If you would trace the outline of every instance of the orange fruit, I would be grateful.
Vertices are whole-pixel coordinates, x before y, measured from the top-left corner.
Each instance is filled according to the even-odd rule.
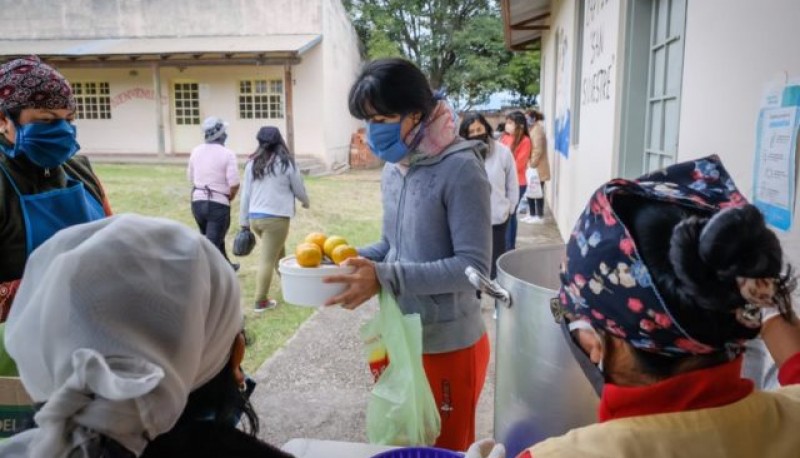
[[[317,267],[321,264],[322,258],[322,253],[319,247],[313,243],[301,243],[296,248],[295,253],[297,264],[303,267]]]
[[[356,257],[358,256],[357,250],[353,247],[349,245],[344,244],[340,244],[335,247],[332,251],[330,258],[335,264],[340,265],[344,261],[349,258]]]
[[[317,245],[323,251],[325,240],[326,242],[327,237],[324,233],[318,232],[312,232],[305,237],[304,241],[308,243],[313,243]]]
[[[339,245],[346,245],[347,241],[343,237],[334,235],[327,238],[324,243],[323,250],[325,255],[332,259],[332,253],[334,248]]]

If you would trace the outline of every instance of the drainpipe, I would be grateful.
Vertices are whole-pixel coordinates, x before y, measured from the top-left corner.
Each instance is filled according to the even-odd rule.
[[[158,159],[163,160],[165,153],[165,130],[163,117],[161,84],[160,67],[158,63],[154,61],[151,65],[153,76],[153,81],[155,98],[157,135]]]

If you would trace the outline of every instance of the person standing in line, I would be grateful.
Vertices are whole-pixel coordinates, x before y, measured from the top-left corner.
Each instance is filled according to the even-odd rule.
[[[20,283],[28,258],[36,248],[60,230],[70,226],[100,219],[111,214],[111,209],[101,183],[84,155],[76,155],[80,148],[77,139],[77,130],[73,123],[76,113],[76,103],[70,83],[54,68],[44,63],[35,56],[10,61],[0,66],[0,322],[5,321]]]
[[[227,123],[216,117],[208,117],[202,124],[205,142],[192,150],[187,169],[187,176],[192,185],[192,213],[201,233],[207,237],[219,250],[226,259],[228,258],[225,246],[225,237],[230,226],[230,206],[239,189],[239,178],[236,155],[233,151],[225,147]],[[234,270],[239,270],[239,264],[230,263]]]
[[[529,163],[530,167],[536,169],[541,187],[541,198],[528,198],[529,209],[529,215],[521,219],[522,222],[540,224],[544,222],[545,199],[544,196],[545,183],[550,180],[551,175],[547,150],[547,142],[545,128],[543,123],[544,117],[542,113],[536,110],[530,110],[530,116],[533,121],[530,131],[530,135],[532,144],[532,151]]]
[[[425,76],[414,64],[404,59],[391,58],[372,61],[365,66],[349,92],[349,110],[354,117],[366,121],[368,141],[373,154],[386,161],[381,178],[383,216],[381,240],[372,245],[358,249],[360,256],[344,262],[356,269],[352,274],[331,276],[323,280],[329,283],[346,283],[348,287],[343,293],[327,300],[326,305],[355,309],[383,289],[392,294],[404,314],[419,314],[422,322],[422,361],[441,419],[441,432],[434,445],[454,450],[465,450],[474,440],[477,402],[485,381],[490,352],[490,345],[476,292],[464,273],[468,266],[488,275],[491,256],[491,229],[490,186],[479,152],[485,145],[459,138],[453,110],[445,100],[435,94]]]
[[[515,159],[519,189],[519,196],[518,200],[523,198],[527,189],[526,171],[531,155],[532,146],[527,126],[527,122],[523,113],[519,111],[513,111],[507,115],[505,123],[505,132],[500,141],[512,151]],[[506,249],[511,250],[516,247],[517,225],[516,211],[513,211],[510,218],[506,235]]]
[[[277,307],[277,300],[268,297],[273,275],[278,266],[278,261],[285,256],[285,243],[288,235],[290,220],[295,214],[295,199],[299,200],[304,208],[309,208],[310,202],[300,173],[277,127],[265,126],[260,129],[257,135],[258,147],[245,166],[243,192],[240,204],[240,227],[252,230],[263,242],[259,259],[254,310],[259,313]]]
[[[491,126],[483,115],[479,113],[468,113],[462,120],[459,131],[460,137],[472,140],[480,140],[488,146],[484,159],[484,164],[491,187],[492,248],[491,267],[490,275],[492,279],[496,278],[497,270],[496,262],[499,256],[506,252],[506,234],[509,217],[515,211],[518,201],[519,188],[514,157],[507,147],[493,138]]]

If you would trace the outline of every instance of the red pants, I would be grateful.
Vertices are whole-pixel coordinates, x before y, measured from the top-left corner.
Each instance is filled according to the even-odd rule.
[[[441,418],[441,432],[434,446],[463,452],[475,439],[475,422],[477,403],[485,381],[490,354],[489,336],[485,333],[473,346],[464,349],[446,353],[432,354],[423,354],[423,363]]]

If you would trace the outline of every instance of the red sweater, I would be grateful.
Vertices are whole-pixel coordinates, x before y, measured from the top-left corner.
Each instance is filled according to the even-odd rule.
[[[742,357],[728,363],[710,368],[685,373],[652,385],[636,387],[625,387],[609,384],[604,386],[598,411],[598,418],[600,422],[622,418],[701,409],[723,406],[739,401],[753,392],[754,388],[752,381],[741,378]],[[780,367],[778,379],[782,385],[800,384],[800,353],[796,353]],[[528,450],[518,454],[517,458],[534,458]]]
[[[518,178],[518,182],[520,187],[527,185],[526,172],[527,167],[532,151],[532,144],[530,138],[524,134],[517,148],[512,151],[515,161]],[[510,149],[512,148],[514,140],[513,136],[507,134],[503,134],[499,141]]]

